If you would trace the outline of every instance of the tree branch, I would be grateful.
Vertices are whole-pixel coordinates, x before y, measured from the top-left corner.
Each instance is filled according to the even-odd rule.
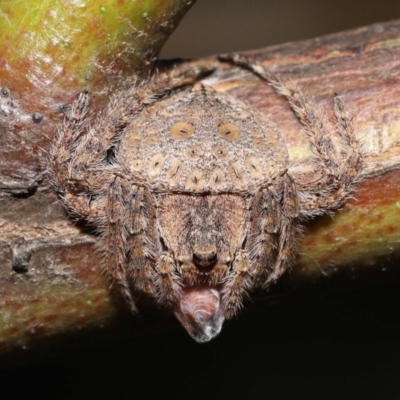
[[[70,220],[49,187],[43,175],[46,153],[60,117],[55,108],[55,101],[69,102],[73,94],[87,86],[84,78],[71,85],[62,84],[48,99],[49,87],[41,87],[37,98],[32,99],[32,73],[20,89],[10,75],[0,77],[1,85],[9,90],[9,95],[1,99],[1,121],[0,188],[2,195],[0,206],[0,346],[4,348],[21,343],[32,343],[45,335],[73,331],[92,324],[102,324],[116,315],[119,307],[101,273],[101,257],[95,248],[96,236]],[[334,275],[335,271],[379,266],[382,261],[400,253],[400,229],[398,224],[400,191],[400,127],[398,105],[400,94],[400,22],[395,21],[306,41],[281,45],[247,53],[272,68],[285,79],[298,84],[315,101],[315,105],[329,120],[333,114],[333,97],[336,92],[343,97],[354,120],[358,138],[362,141],[367,165],[354,196],[334,218],[322,217],[308,225],[301,244],[298,262],[293,270],[291,284],[314,279],[322,275]],[[251,75],[231,66],[218,64],[219,68],[206,82],[247,102],[264,113],[279,126],[286,139],[292,158],[306,157],[309,153],[307,143],[297,120],[290,111],[285,100],[274,93],[268,86]],[[113,86],[112,62],[108,62],[109,69],[98,68],[87,57],[83,63],[94,76],[90,84],[100,95],[96,104],[104,102]],[[45,116],[43,123],[35,124],[30,117],[36,111]],[[81,51],[76,48],[69,50],[69,57],[76,57]],[[217,64],[215,57],[197,63]],[[117,75],[126,73],[125,68],[121,66]],[[146,330],[138,324],[138,335]],[[73,69],[70,76],[75,77],[80,74]],[[15,63],[15,68],[22,69],[22,64]]]

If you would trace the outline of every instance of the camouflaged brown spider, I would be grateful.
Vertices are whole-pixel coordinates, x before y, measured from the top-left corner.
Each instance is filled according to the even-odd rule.
[[[313,157],[295,166],[290,161],[285,143],[277,127],[264,116],[237,100],[197,81],[210,70],[181,66],[150,78],[114,95],[104,110],[92,121],[88,117],[89,97],[87,92],[81,93],[60,129],[50,155],[51,178],[67,209],[98,227],[103,242],[105,271],[120,290],[133,311],[137,312],[131,290],[151,295],[159,303],[171,309],[192,337],[199,342],[209,341],[219,333],[224,320],[237,314],[248,292],[257,287],[266,288],[280,277],[294,260],[296,239],[301,220],[336,209],[341,206],[352,190],[363,163],[358,143],[354,136],[353,126],[340,97],[334,99],[336,126],[333,140],[320,118],[300,89],[285,83],[263,66],[235,53],[220,59],[251,71],[285,97],[303,127],[313,152]]]

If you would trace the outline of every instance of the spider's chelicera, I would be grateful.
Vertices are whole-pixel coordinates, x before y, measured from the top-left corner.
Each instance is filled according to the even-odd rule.
[[[270,84],[278,93],[285,96],[304,129],[314,155],[301,163],[291,164],[285,143],[277,127],[262,115],[239,101],[197,81],[209,70],[182,66],[153,77],[113,96],[108,105],[93,122],[88,116],[89,100],[87,92],[81,93],[59,131],[49,157],[51,178],[65,205],[71,212],[87,220],[98,228],[102,238],[104,251],[104,267],[112,281],[118,286],[132,310],[136,311],[131,291],[145,293],[172,310],[191,336],[199,342],[209,341],[219,333],[224,320],[237,314],[248,292],[257,287],[266,288],[278,279],[291,263],[295,254],[296,238],[301,220],[339,208],[351,191],[362,167],[362,159],[351,121],[339,96],[333,100],[337,131],[329,132],[300,89],[283,82],[268,69],[240,55],[230,55],[220,59],[247,69]]]

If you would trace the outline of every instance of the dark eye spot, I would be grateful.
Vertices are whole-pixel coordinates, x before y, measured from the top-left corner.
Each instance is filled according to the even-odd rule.
[[[193,125],[183,122],[177,122],[170,128],[172,138],[176,140],[183,140],[187,139],[193,135],[194,129]]]
[[[65,112],[67,108],[66,104],[62,103],[60,104],[58,104],[57,108],[58,112],[63,113]]]
[[[202,255],[198,253],[194,253],[193,255],[194,261],[199,262],[203,259]]]
[[[211,262],[215,261],[217,256],[217,255],[216,251],[210,251],[210,253],[208,255],[208,261]]]
[[[218,127],[219,134],[225,139],[229,141],[236,141],[240,140],[240,134],[239,130],[235,125],[230,123],[225,123],[227,124],[220,124]]]
[[[10,97],[9,96],[9,91],[7,89],[3,88],[0,93],[1,93],[1,97],[4,98]]]
[[[208,248],[195,248],[193,252],[193,260],[196,266],[200,269],[213,267],[217,261],[217,252],[215,246],[211,246]]]
[[[43,119],[44,115],[38,112],[36,112],[32,114],[32,121],[35,123],[40,123]]]

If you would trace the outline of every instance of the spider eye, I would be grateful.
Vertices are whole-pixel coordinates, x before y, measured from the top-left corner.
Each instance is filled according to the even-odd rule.
[[[32,121],[35,123],[40,123],[43,119],[43,114],[42,114],[38,112],[34,112],[32,115]]]
[[[193,135],[194,128],[191,124],[183,122],[178,122],[171,126],[171,135],[173,139],[178,140],[183,140],[187,139]]]
[[[240,140],[240,134],[239,130],[235,125],[230,123],[225,123],[227,124],[220,124],[218,127],[218,131],[221,136],[225,139],[229,141],[236,141]]]
[[[216,246],[211,246],[207,248],[195,248],[193,251],[193,260],[196,266],[201,269],[204,268],[209,268],[214,266],[217,260],[217,251],[215,247]]]

